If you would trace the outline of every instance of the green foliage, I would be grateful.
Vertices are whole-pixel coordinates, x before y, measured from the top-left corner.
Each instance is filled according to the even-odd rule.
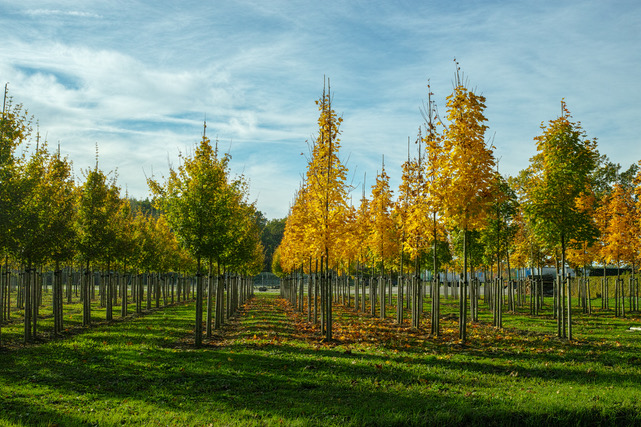
[[[451,262],[453,260],[449,242],[442,240],[436,240],[436,257],[434,257],[434,246],[432,243],[422,255],[420,264],[428,271],[434,272],[434,260],[436,260],[436,272],[440,272],[442,266]]]
[[[217,147],[212,147],[210,140],[204,134],[192,157],[181,155],[181,165],[176,169],[171,168],[167,181],[162,184],[153,179],[149,179],[148,183],[155,197],[155,203],[164,214],[169,226],[176,235],[180,244],[190,252],[193,257],[197,259],[199,269],[201,260],[211,260],[238,272],[245,271],[255,272],[259,263],[262,267],[262,251],[259,238],[259,227],[263,220],[253,204],[246,202],[248,187],[242,176],[232,180],[229,175],[229,155],[220,156]]]
[[[495,264],[498,256],[502,261],[507,255],[508,250],[512,245],[512,243],[518,229],[518,225],[514,221],[518,208],[518,204],[516,194],[507,181],[501,176],[497,174],[497,180],[493,195],[494,201],[488,212],[487,225],[481,230],[480,241],[485,249],[483,264],[490,266]]]
[[[20,105],[16,106],[8,105],[2,112],[0,120],[0,251],[7,253],[16,251],[18,227],[22,217],[21,208],[26,197],[20,171],[24,165],[24,159],[16,155],[16,151],[19,146],[26,143],[31,133],[31,119]]]
[[[264,224],[266,225],[262,228],[261,235],[261,242],[265,250],[265,266],[263,271],[270,271],[275,250],[280,244],[284,234],[286,218],[282,218],[280,219],[271,219]]]
[[[467,249],[467,256],[468,262],[472,268],[478,267],[484,265],[484,258],[486,247],[481,240],[482,232],[479,230],[468,231],[466,242],[464,240],[465,231],[463,230],[456,229],[451,231],[450,235],[452,248],[457,257],[459,265],[464,257],[464,243],[466,243]]]
[[[563,116],[549,122],[547,126],[542,125],[543,134],[535,138],[538,152],[532,159],[529,168],[529,177],[531,181],[528,185],[524,209],[534,232],[538,237],[551,246],[559,246],[572,240],[583,241],[595,240],[598,232],[588,212],[576,204],[579,198],[591,191],[591,177],[597,165],[598,155],[596,149],[596,141],[587,139],[579,123],[571,122],[569,112],[563,103],[564,112]]]
[[[217,149],[213,148],[208,138],[204,136],[192,157],[181,156],[182,164],[176,169],[171,169],[166,183],[162,185],[152,179],[148,180],[150,187],[156,198],[156,203],[167,216],[168,222],[176,233],[182,245],[188,249],[193,256],[200,260],[210,258],[219,259],[223,254],[228,242],[227,228],[231,213],[228,202],[231,196],[228,180],[228,163],[230,159],[228,155],[219,157]]]
[[[80,189],[77,220],[79,249],[83,259],[89,262],[113,260],[116,256],[118,248],[117,244],[119,223],[118,214],[121,204],[119,193],[119,189],[116,185],[115,178],[109,179],[98,167],[97,161],[96,166],[86,173],[85,181]]]
[[[277,247],[273,254],[271,266],[271,272],[276,276],[280,278],[285,277],[287,273],[283,270],[282,265],[280,251],[280,247]]]
[[[42,226],[42,235],[41,244],[46,246],[47,258],[55,261],[62,262],[70,261],[73,257],[75,251],[77,234],[76,223],[76,208],[77,192],[72,174],[70,161],[66,158],[61,158],[59,153],[49,156],[45,165],[45,174],[39,185],[39,197],[42,201],[42,208],[44,212],[44,220]]]
[[[141,200],[134,198],[128,198],[129,203],[131,212],[140,212],[147,215],[152,215],[157,216],[161,213],[154,207],[152,201],[147,198]]]

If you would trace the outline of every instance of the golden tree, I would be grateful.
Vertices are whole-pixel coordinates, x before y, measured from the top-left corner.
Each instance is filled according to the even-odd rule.
[[[398,243],[399,239],[394,222],[391,216],[391,210],[393,205],[392,196],[392,192],[389,186],[389,177],[386,172],[383,164],[381,172],[377,175],[375,183],[372,188],[372,199],[369,206],[369,215],[372,220],[372,228],[368,245],[373,256],[373,260],[379,267],[379,279],[378,290],[380,301],[380,309],[379,318],[385,318],[386,299],[385,274],[386,267],[391,268],[393,260],[398,250]]]
[[[603,249],[603,254],[608,262],[617,266],[617,278],[615,286],[615,316],[624,316],[624,290],[620,276],[620,269],[622,262],[632,264],[634,258],[635,240],[639,238],[636,233],[635,220],[634,201],[632,195],[632,189],[625,187],[618,183],[616,183],[605,207],[609,220],[605,229],[603,237],[605,242]]]
[[[370,253],[366,243],[369,241],[373,226],[369,211],[370,200],[366,197],[364,187],[359,207],[355,213],[354,224],[353,237],[357,252],[356,258],[357,264],[357,271],[359,275],[357,282],[356,292],[361,291],[360,307],[363,312],[366,310],[365,284],[364,283],[363,273],[370,259]]]
[[[466,341],[468,271],[468,232],[483,227],[494,183],[494,159],[492,149],[485,141],[486,119],[483,113],[485,109],[485,97],[475,94],[462,83],[459,69],[457,63],[456,82],[453,94],[447,97],[447,119],[449,123],[444,135],[443,149],[446,160],[441,163],[441,175],[447,178],[442,181],[443,212],[451,227],[461,230],[463,234],[463,285],[460,295],[459,326],[459,336],[462,341]]]
[[[327,90],[323,89],[323,95],[316,103],[320,112],[318,123],[319,130],[317,138],[313,144],[306,174],[304,190],[297,198],[294,208],[303,211],[306,221],[303,226],[304,234],[312,248],[312,252],[317,253],[320,257],[322,275],[321,280],[321,311],[322,317],[321,328],[327,340],[332,339],[332,305],[333,293],[330,266],[337,265],[338,246],[343,230],[347,208],[347,188],[346,183],[347,169],[342,163],[338,155],[340,148],[340,126],[342,118],[338,117],[332,106],[332,98],[328,80]],[[281,265],[292,266],[295,251],[280,249]],[[295,261],[301,261],[300,257]]]

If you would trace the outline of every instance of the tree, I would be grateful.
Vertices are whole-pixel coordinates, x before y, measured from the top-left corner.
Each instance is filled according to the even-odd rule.
[[[425,145],[425,179],[421,180],[424,185],[421,198],[428,209],[431,219],[431,235],[432,247],[431,251],[432,259],[433,281],[432,287],[431,334],[435,336],[440,336],[440,286],[438,272],[440,264],[452,260],[449,250],[443,252],[447,239],[442,217],[442,207],[445,196],[445,190],[450,179],[446,174],[446,164],[449,159],[445,155],[442,134],[436,126],[441,124],[436,106],[432,98],[431,86],[428,82],[428,103],[423,115],[426,120],[426,132],[423,141]]]
[[[534,233],[543,241],[552,246],[560,249],[563,280],[566,284],[565,295],[559,295],[559,303],[566,297],[567,305],[559,304],[559,336],[572,340],[570,282],[566,278],[566,252],[568,244],[572,239],[587,241],[592,240],[599,234],[588,212],[578,206],[577,200],[590,191],[591,176],[597,164],[598,157],[595,140],[589,140],[579,124],[570,121],[571,115],[564,102],[562,102],[562,116],[542,126],[542,135],[535,137],[538,153],[530,159],[529,174],[531,181],[528,187],[524,207],[525,212],[529,219]]]
[[[272,264],[273,254],[282,241],[285,228],[286,218],[282,218],[280,219],[271,219],[267,221],[261,232],[261,240],[262,244],[265,249],[265,267],[263,271],[270,271]]]
[[[500,175],[497,170],[495,191],[493,193],[493,202],[487,218],[487,225],[481,230],[480,243],[485,248],[484,259],[484,264],[488,266],[496,265],[497,272],[491,294],[492,302],[491,306],[494,313],[494,327],[502,328],[503,283],[502,266],[504,259],[507,264],[508,295],[509,309],[513,311],[513,288],[509,281],[511,281],[509,259],[509,250],[517,229],[513,219],[517,211],[516,195],[505,178]],[[473,320],[478,321],[478,307],[472,309],[473,315]],[[473,303],[478,305],[478,298],[473,298]]]
[[[635,258],[635,240],[638,239],[637,228],[635,222],[635,208],[631,188],[622,186],[621,184],[617,183],[608,199],[605,209],[606,214],[609,219],[603,234],[604,245],[603,252],[606,261],[617,266],[617,280],[615,286],[615,316],[624,316],[624,290],[620,276],[620,268],[622,262],[632,265]]]
[[[305,183],[297,195],[297,201],[292,209],[299,209],[301,213],[299,218],[305,218],[305,223],[300,223],[310,251],[317,253],[321,263],[321,308],[322,320],[321,329],[327,340],[332,340],[332,304],[333,294],[330,263],[337,263],[336,257],[338,253],[337,246],[343,231],[347,209],[347,189],[346,182],[347,168],[343,165],[338,156],[340,148],[340,126],[342,120],[333,109],[331,92],[328,82],[327,90],[323,89],[323,94],[320,100],[316,101],[320,114],[318,119],[319,133],[312,147],[312,154],[308,164]],[[281,263],[290,264],[293,251],[281,250]],[[284,240],[288,241],[288,227],[286,227]]]
[[[392,192],[389,186],[389,176],[387,175],[383,164],[381,172],[377,175],[375,184],[372,188],[372,199],[369,205],[370,210],[369,215],[372,220],[372,227],[370,237],[369,245],[374,261],[379,265],[379,287],[380,309],[379,318],[385,318],[385,281],[384,274],[386,264],[391,267],[391,262],[398,251],[398,243],[399,237],[396,231],[395,225],[391,215],[391,210],[393,205],[392,198]]]
[[[41,190],[43,186],[47,153],[44,148],[37,145],[35,151],[22,167],[18,180],[18,190],[21,194],[20,203],[16,208],[20,219],[16,222],[14,235],[16,254],[26,267],[26,271],[23,277],[24,313],[24,339],[26,343],[36,336],[41,286],[37,273],[37,268],[42,266],[46,258],[47,252],[47,242],[42,242],[42,230],[46,221],[45,200]]]
[[[462,341],[466,341],[467,301],[468,278],[467,273],[468,261],[467,242],[468,232],[483,227],[491,197],[494,178],[494,160],[492,149],[485,141],[486,119],[483,114],[485,107],[485,97],[476,94],[468,89],[461,81],[460,70],[457,63],[456,82],[453,94],[447,98],[447,119],[449,123],[444,135],[443,148],[445,160],[442,165],[443,211],[451,227],[460,229],[463,233],[463,285],[460,295],[459,326],[459,336]]]
[[[362,195],[358,209],[354,212],[353,231],[352,235],[356,249],[356,253],[357,271],[359,275],[357,282],[356,292],[361,291],[360,308],[364,313],[366,310],[365,285],[363,276],[363,272],[366,267],[370,255],[366,243],[369,240],[373,225],[372,220],[369,214],[370,208],[370,202],[365,193],[365,179],[364,177]],[[371,305],[376,303],[370,300]],[[358,310],[358,304],[355,304]]]
[[[32,131],[30,118],[20,105],[13,106],[7,96],[7,86],[5,86],[2,114],[0,121],[0,250],[5,257],[5,265],[10,252],[15,252],[16,234],[16,229],[21,216],[19,210],[24,197],[20,180],[21,160],[16,154],[16,149],[27,141]]]
[[[230,155],[219,156],[217,146],[213,148],[210,141],[203,132],[203,136],[192,157],[181,155],[181,165],[176,169],[170,168],[169,175],[165,183],[161,184],[152,178],[148,181],[157,205],[165,214],[169,224],[176,234],[182,246],[186,248],[197,261],[197,281],[195,343],[198,347],[202,344],[203,262],[209,262],[209,283],[207,319],[208,335],[211,336],[211,318],[213,314],[212,299],[214,288],[212,277],[212,266],[216,263],[219,278],[222,259],[233,240],[229,232],[233,211],[231,203],[234,198],[234,189],[230,186],[228,164],[230,160]],[[217,279],[216,318],[215,328],[222,324],[222,308],[223,300],[220,296],[221,283]]]
[[[114,219],[120,206],[119,189],[116,185],[115,177],[110,179],[99,169],[97,160],[94,168],[86,172],[85,182],[80,188],[79,193],[77,223],[79,252],[85,263],[85,269],[81,291],[81,295],[83,302],[83,326],[91,325],[91,302],[93,289],[91,264],[103,260],[107,262],[107,274],[109,274],[110,263],[115,255],[117,232]],[[109,301],[107,309],[107,319],[111,317],[111,304]],[[108,290],[108,297],[111,296],[111,290]],[[110,289],[109,280],[106,289]]]
[[[423,176],[421,169],[420,136],[419,137],[419,153],[418,158],[410,159],[410,143],[408,137],[408,159],[402,166],[402,179],[399,189],[399,194],[394,211],[394,215],[400,234],[400,271],[398,285],[397,312],[397,323],[402,323],[403,317],[403,283],[406,272],[405,265],[409,260],[414,262],[415,280],[408,280],[408,297],[412,297],[412,325],[418,329],[420,313],[422,309],[419,302],[421,287],[418,283],[420,269],[417,265],[425,250],[428,240],[429,228],[429,214],[426,210],[423,188]]]
[[[61,158],[59,150],[55,155],[49,156],[45,164],[45,173],[40,185],[39,191],[45,215],[41,230],[41,244],[46,246],[47,258],[55,263],[52,303],[54,316],[54,334],[60,334],[63,329],[63,301],[61,264],[72,260],[75,251],[77,231],[76,226],[76,208],[77,192],[71,170],[71,165],[67,158]]]

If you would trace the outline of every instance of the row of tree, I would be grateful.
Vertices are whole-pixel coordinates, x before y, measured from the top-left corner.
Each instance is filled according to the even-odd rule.
[[[231,271],[239,275],[254,275],[262,269],[263,259],[260,237],[260,215],[247,199],[247,184],[242,177],[231,179],[228,166],[229,155],[220,156],[204,135],[193,158],[182,156],[179,170],[171,170],[167,182],[162,185],[150,178],[149,184],[156,197],[154,209],[142,209],[142,204],[122,195],[115,176],[100,171],[97,155],[95,167],[82,171],[82,180],[76,181],[70,159],[62,156],[59,148],[53,151],[33,131],[32,120],[20,105],[14,105],[8,98],[6,88],[0,125],[0,253],[3,265],[0,286],[0,325],[10,315],[10,274],[20,272],[19,302],[24,309],[26,341],[35,337],[40,301],[40,272],[48,269],[55,271],[52,295],[56,334],[63,330],[62,319],[63,296],[62,287],[63,267],[74,265],[83,269],[80,297],[83,303],[83,325],[90,325],[94,271],[102,271],[105,278],[101,300],[105,304],[107,320],[111,320],[113,304],[117,299],[115,273],[197,273],[200,285],[203,265],[209,266],[209,283],[219,280],[211,278],[213,268],[217,269],[217,277],[228,277]],[[221,279],[215,298],[217,306],[215,326],[220,326],[224,317],[224,285]],[[211,324],[214,293],[210,284],[207,325]],[[227,284],[228,293],[250,294],[248,289]],[[124,317],[127,311],[127,288],[121,294]],[[199,299],[197,311],[202,311],[202,286],[197,286]],[[202,319],[196,315],[197,331],[202,330]],[[241,301],[230,297],[236,307]]]
[[[313,273],[319,275],[322,331],[331,339],[332,273],[356,277],[355,303],[358,309],[362,272],[378,271],[378,290],[370,288],[372,315],[376,299],[380,304],[380,317],[385,315],[386,296],[391,301],[391,285],[384,277],[392,271],[407,281],[413,326],[419,327],[423,299],[420,272],[426,270],[437,272],[447,269],[460,272],[459,335],[465,341],[469,311],[474,321],[478,315],[479,288],[473,271],[492,269],[497,280],[491,294],[503,301],[501,280],[516,268],[541,267],[556,259],[560,272],[555,305],[559,336],[571,339],[571,293],[566,265],[590,266],[593,262],[635,265],[641,251],[640,214],[641,177],[635,164],[624,173],[597,151],[596,141],[587,137],[580,124],[573,121],[564,101],[561,116],[541,126],[542,134],[536,137],[537,154],[517,177],[502,177],[487,130],[484,97],[467,88],[457,64],[453,94],[447,97],[445,117],[440,118],[428,84],[428,101],[423,110],[425,122],[419,131],[414,157],[408,152],[397,199],[393,197],[384,163],[368,198],[364,191],[359,207],[348,204],[347,170],[338,157],[340,119],[332,109],[329,91],[317,102],[320,111],[318,136],[313,143],[305,180],[298,191],[288,217],[283,241],[274,258],[274,271],[292,274]],[[432,286],[432,334],[439,334],[439,286]],[[398,284],[397,319],[403,320],[404,285]],[[310,278],[308,286],[308,311],[316,296],[314,279]],[[492,304],[499,327],[503,303]],[[616,295],[625,295],[622,287]]]

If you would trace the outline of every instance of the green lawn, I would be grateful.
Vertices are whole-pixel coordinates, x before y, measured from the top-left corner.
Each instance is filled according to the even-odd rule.
[[[498,332],[484,323],[470,326],[468,343],[462,346],[457,339],[457,322],[446,315],[454,303],[444,302],[443,337],[435,339],[411,328],[336,307],[335,342],[322,342],[316,329],[274,294],[261,294],[247,304],[240,316],[200,349],[193,348],[193,304],[172,306],[143,316],[95,327],[62,340],[0,351],[0,425],[72,426],[77,425],[341,425],[641,425],[641,334],[626,331],[630,324],[641,323],[638,318],[614,319],[610,313],[596,311],[590,318],[575,314],[576,343],[568,343],[554,338],[555,322],[546,315],[539,317],[505,314],[505,329]]]

